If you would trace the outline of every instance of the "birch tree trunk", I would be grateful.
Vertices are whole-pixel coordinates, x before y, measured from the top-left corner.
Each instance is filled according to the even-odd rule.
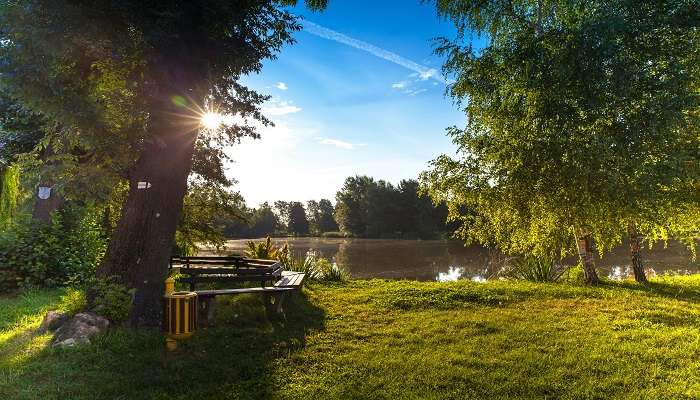
[[[584,271],[585,281],[588,284],[598,284],[600,281],[596,272],[594,260],[592,236],[588,232],[576,230],[576,239],[579,256]]]
[[[632,266],[634,273],[635,279],[637,282],[644,283],[648,281],[644,270],[643,261],[641,255],[641,242],[634,222],[628,223],[629,252]]]

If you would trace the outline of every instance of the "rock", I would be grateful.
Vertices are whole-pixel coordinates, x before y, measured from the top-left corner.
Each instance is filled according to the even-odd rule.
[[[73,347],[77,343],[75,339],[73,338],[69,338],[61,342],[55,343],[52,345],[55,347]],[[89,340],[88,338],[88,342],[89,344]]]
[[[91,337],[105,332],[109,326],[109,321],[105,318],[90,312],[77,313],[70,321],[63,324],[56,332],[52,344],[53,347],[71,347],[77,344],[89,344]]]
[[[69,318],[68,314],[62,312],[54,311],[49,311],[45,316],[38,330],[38,334],[43,334],[50,331],[54,331],[62,326]]]

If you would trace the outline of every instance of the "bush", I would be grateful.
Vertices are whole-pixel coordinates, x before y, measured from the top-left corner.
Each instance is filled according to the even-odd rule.
[[[65,295],[61,296],[61,300],[60,309],[61,309],[70,315],[73,315],[86,309],[87,305],[87,299],[84,290],[73,288],[68,288]]]
[[[133,303],[134,290],[126,287],[118,282],[116,277],[104,279],[93,279],[90,284],[91,298],[91,309],[98,314],[105,317],[111,321],[117,323],[125,321],[129,316]]]
[[[0,234],[0,291],[10,291],[26,287],[49,287],[70,284],[79,284],[86,281],[94,275],[94,270],[102,258],[106,249],[106,241],[101,232],[98,213],[78,211],[69,208],[58,213],[54,216],[51,224],[34,226],[27,224],[16,224]]]
[[[576,265],[568,267],[562,275],[561,279],[568,283],[581,284],[585,284],[585,273],[581,264],[580,263]]]

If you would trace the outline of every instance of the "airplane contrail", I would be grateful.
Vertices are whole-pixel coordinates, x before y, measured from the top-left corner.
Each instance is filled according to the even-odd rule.
[[[350,46],[369,53],[373,55],[418,73],[422,79],[432,79],[444,84],[448,84],[444,77],[435,69],[417,63],[390,51],[378,47],[369,43],[353,38],[341,33],[327,28],[307,20],[303,20],[302,24],[305,31],[316,36]]]

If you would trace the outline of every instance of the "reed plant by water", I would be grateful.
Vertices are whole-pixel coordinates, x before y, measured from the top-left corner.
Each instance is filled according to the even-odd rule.
[[[504,268],[499,275],[506,278],[530,281],[533,282],[554,282],[558,281],[566,270],[566,266],[559,264],[548,258],[541,258],[537,257],[523,256],[511,260]]]
[[[349,274],[346,269],[334,262],[320,256],[314,251],[310,249],[303,258],[296,258],[290,255],[285,261],[284,259],[286,269],[305,273],[308,279],[319,281],[333,281],[340,282],[349,279]]]
[[[267,240],[256,243],[252,241],[248,242],[248,248],[245,254],[247,257],[265,259],[275,259],[281,261],[284,265],[286,270],[305,273],[308,280],[317,281],[332,281],[339,282],[347,280],[350,276],[346,269],[334,262],[322,257],[315,250],[309,250],[307,253],[300,257],[294,255],[289,245],[285,243],[282,247],[276,249],[273,245],[270,236],[265,239]]]

